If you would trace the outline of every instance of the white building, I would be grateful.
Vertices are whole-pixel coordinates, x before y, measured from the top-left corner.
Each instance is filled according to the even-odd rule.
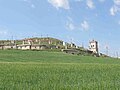
[[[95,52],[93,53],[98,53],[98,42],[94,40],[93,40],[89,42],[89,50]]]
[[[0,50],[3,50],[4,49],[4,45],[0,45]]]
[[[31,49],[31,45],[27,44],[23,44],[25,45],[17,45],[17,49],[26,50],[30,50]]]

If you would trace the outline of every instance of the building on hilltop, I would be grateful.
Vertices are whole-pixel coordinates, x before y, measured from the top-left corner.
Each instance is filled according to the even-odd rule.
[[[93,52],[94,53],[98,53],[98,42],[94,40],[93,40],[89,42],[89,50]]]

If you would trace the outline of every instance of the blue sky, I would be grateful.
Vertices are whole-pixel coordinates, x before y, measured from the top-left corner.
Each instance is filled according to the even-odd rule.
[[[80,45],[84,44],[84,45],[87,49],[89,41],[89,40],[96,39],[99,43],[100,52],[106,53],[106,47],[110,48],[109,49],[109,54],[111,55],[115,55],[116,51],[120,53],[120,43],[119,39],[120,29],[120,0],[0,0],[0,39],[11,39],[13,35],[13,39],[18,39],[30,37],[34,36],[35,37],[40,37],[41,35],[45,37],[48,35],[48,36],[53,37],[69,42],[72,40],[75,44]]]

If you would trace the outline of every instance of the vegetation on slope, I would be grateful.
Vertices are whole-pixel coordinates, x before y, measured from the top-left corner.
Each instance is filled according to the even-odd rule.
[[[58,52],[38,51],[30,51],[10,50],[1,50],[0,53],[0,90],[107,90],[119,90],[120,88],[120,61],[116,59],[108,58],[100,58],[89,56],[82,56],[66,54],[62,52]]]
[[[47,63],[95,63],[110,64],[120,64],[120,60],[111,58],[93,57],[91,56],[74,55],[68,54],[61,52],[41,51],[33,51],[25,50],[26,51],[19,50],[0,50],[0,61],[3,62],[32,62]]]
[[[63,41],[55,38],[47,37],[40,38],[36,37],[33,38],[27,38],[20,40],[15,40],[15,43],[18,44],[22,44],[23,42],[23,40],[32,40],[34,44],[39,44],[39,40],[41,43],[42,44],[48,44],[50,40],[51,44],[56,45],[62,45],[63,43],[62,44]],[[14,40],[0,40],[0,44],[6,44],[4,45],[8,44],[12,43],[10,42]]]

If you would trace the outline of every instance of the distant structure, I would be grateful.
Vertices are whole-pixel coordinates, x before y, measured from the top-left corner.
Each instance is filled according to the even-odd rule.
[[[89,42],[89,50],[93,52],[94,53],[98,53],[98,42],[94,40],[93,40]]]

